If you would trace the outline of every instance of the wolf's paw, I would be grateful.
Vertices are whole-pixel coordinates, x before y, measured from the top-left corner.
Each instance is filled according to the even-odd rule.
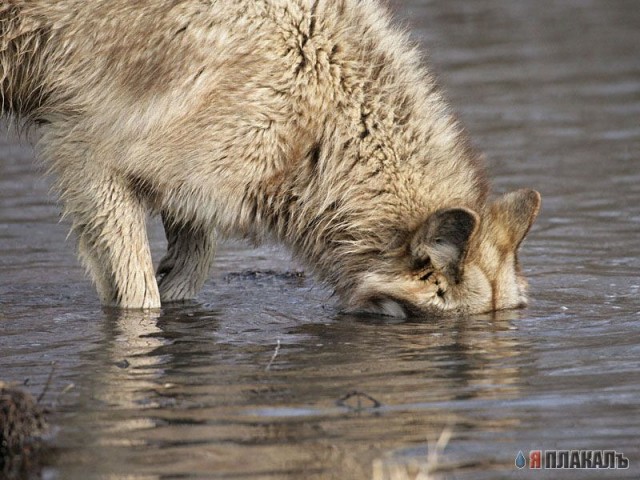
[[[181,302],[193,299],[197,295],[198,287],[194,283],[192,272],[180,267],[185,267],[178,263],[174,257],[167,256],[161,260],[156,272],[156,277],[162,302]]]

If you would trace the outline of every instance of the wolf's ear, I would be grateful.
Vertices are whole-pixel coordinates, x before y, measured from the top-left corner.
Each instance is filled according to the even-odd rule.
[[[440,271],[457,283],[459,282],[462,275],[462,267],[470,240],[478,228],[479,218],[477,214],[470,209],[462,208],[441,209],[432,214],[417,231],[412,238],[410,245],[410,253],[415,267],[417,268],[429,266],[436,270]]]
[[[491,208],[493,224],[501,227],[501,232],[502,242],[510,246],[515,250],[520,246],[535,220],[539,211],[541,203],[541,196],[537,191],[529,189],[523,189],[505,194],[492,203]]]

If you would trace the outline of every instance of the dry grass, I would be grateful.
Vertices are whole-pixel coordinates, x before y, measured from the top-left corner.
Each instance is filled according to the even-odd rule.
[[[442,477],[437,473],[441,470],[441,461],[444,451],[450,440],[453,432],[451,428],[448,427],[443,430],[438,438],[427,438],[427,454],[426,459],[414,458],[408,461],[400,462],[394,459],[378,459],[373,462],[373,480],[437,480]]]

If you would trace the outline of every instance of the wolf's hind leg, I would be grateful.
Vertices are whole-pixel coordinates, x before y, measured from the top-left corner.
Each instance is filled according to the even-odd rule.
[[[73,219],[73,231],[77,234],[79,255],[95,283],[101,302],[105,305],[127,308],[138,308],[147,309],[160,307],[160,297],[153,270],[153,266],[146,231],[146,211],[144,205],[126,180],[120,176],[103,173],[95,175],[83,174],[82,182],[76,181],[68,182],[66,189],[63,181],[62,195],[65,202],[65,210]]]
[[[168,251],[161,261],[157,270],[160,295],[163,302],[181,301],[193,299],[201,289],[208,276],[215,253],[215,235],[213,231],[200,226],[189,224],[176,223],[167,215],[163,213],[162,218],[168,244]]]

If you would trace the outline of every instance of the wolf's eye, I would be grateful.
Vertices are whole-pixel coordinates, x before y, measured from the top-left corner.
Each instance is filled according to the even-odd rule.
[[[412,270],[416,272],[419,272],[426,269],[431,268],[431,261],[430,257],[425,257],[427,258],[414,259],[412,265]]]
[[[429,272],[425,272],[422,276],[420,276],[419,280],[422,281],[428,281],[431,276],[432,276],[433,272],[434,271],[427,271]]]
[[[425,257],[427,258],[414,259],[412,266],[413,271],[415,276],[421,281],[427,281],[431,276],[433,272],[433,269],[430,257]]]

